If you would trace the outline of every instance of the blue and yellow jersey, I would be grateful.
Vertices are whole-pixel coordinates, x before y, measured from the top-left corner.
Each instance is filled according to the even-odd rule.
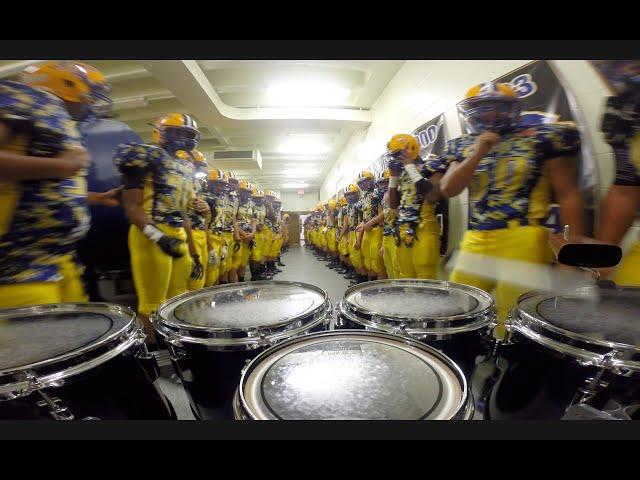
[[[57,281],[61,279],[58,264],[60,257],[74,252],[77,242],[85,236],[90,226],[90,218],[87,202],[86,170],[82,170],[76,176],[62,180],[35,180],[15,182],[0,180],[0,283],[15,283]],[[75,124],[59,99],[53,95],[19,83],[6,81],[0,83],[0,121],[10,129],[9,139],[0,148],[5,151],[23,155],[46,157],[56,156],[63,151],[82,147],[81,138]]]
[[[193,230],[197,230],[206,231],[211,222],[211,218],[210,215],[198,213],[194,208],[193,202],[192,200],[188,206],[188,216]],[[193,200],[196,198],[207,201],[206,194],[204,189],[202,180],[193,178],[192,186],[195,196]]]
[[[368,192],[363,190],[362,195],[360,202],[362,209],[362,218],[365,223],[373,219],[378,213],[379,199],[374,190]]]
[[[347,209],[346,213],[348,220],[349,230],[354,230],[360,223],[362,219],[362,207],[359,201],[352,204],[347,205]]]
[[[469,187],[469,230],[490,230],[508,227],[508,221],[516,220],[526,226],[534,213],[539,218],[545,218],[547,207],[543,199],[550,196],[549,186],[541,183],[549,180],[544,174],[546,161],[555,157],[575,155],[580,149],[580,135],[573,123],[560,123],[528,127],[520,127],[503,137],[500,143],[496,145],[491,153],[481,160],[476,169],[473,180]],[[476,138],[467,134],[448,142],[444,154],[438,159],[429,163],[429,168],[435,171],[444,171],[451,162],[462,162],[472,154]],[[545,209],[545,216],[539,211]]]
[[[257,226],[261,226],[265,224],[266,214],[266,207],[265,205],[261,205],[259,206],[254,204],[254,213],[256,220],[256,224]]]
[[[382,201],[383,211],[383,235],[386,236],[393,235],[395,231],[395,228],[397,216],[397,209],[391,209],[389,201],[389,193],[384,194]]]
[[[251,224],[252,220],[256,219],[256,213],[255,215],[254,205],[251,199],[244,201],[239,200],[238,205],[236,220],[238,227],[245,232],[251,232]]]
[[[206,194],[206,199],[211,211],[211,218],[209,224],[209,231],[213,233],[220,233],[223,231],[225,210],[228,202],[226,193],[216,193],[212,191],[208,191]]]
[[[343,227],[343,223],[346,210],[346,206],[344,207],[337,207],[337,213],[336,217],[337,221],[337,227],[340,231]]]
[[[234,192],[227,194],[225,200],[223,208],[222,225],[222,231],[226,231],[228,232],[233,231],[234,221],[235,223],[238,210],[239,200],[237,194]]]
[[[143,192],[143,209],[151,219],[153,223],[177,227],[183,227],[183,214],[188,214],[195,198],[195,193],[193,185],[193,167],[190,161],[172,156],[162,148],[154,145],[129,143],[120,145],[117,150],[114,159],[116,166],[124,176],[136,179]]]
[[[408,175],[404,169],[399,179],[398,190],[399,190],[400,202],[397,212],[397,224],[406,224],[415,223],[425,219],[435,219],[435,205],[425,201],[424,195],[418,191],[416,185]],[[416,159],[415,164],[417,169],[426,180],[439,170],[430,168],[430,164],[421,159]]]

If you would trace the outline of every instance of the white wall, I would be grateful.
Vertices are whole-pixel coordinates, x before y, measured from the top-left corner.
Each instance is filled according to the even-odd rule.
[[[394,133],[407,133],[444,111],[449,139],[461,134],[455,106],[472,85],[499,77],[526,64],[531,60],[500,61],[492,60],[465,60],[435,61],[407,61],[392,80],[372,107],[373,121],[367,130],[355,132],[330,170],[320,190],[320,198],[324,201],[355,178],[359,171],[373,163],[385,149],[386,143]],[[613,156],[610,148],[603,140],[599,125],[605,98],[609,94],[604,83],[589,64],[583,60],[564,60],[552,62],[555,68],[566,81],[584,117],[584,132],[592,146],[598,164],[600,189],[603,195],[612,181],[614,171]],[[467,198],[466,192],[450,201],[450,248],[456,248],[466,226]],[[637,226],[626,238],[626,244],[638,237],[640,231]]]
[[[295,192],[281,192],[282,208],[281,206],[282,211],[312,211],[319,201],[319,192],[308,192],[303,195],[299,195]]]

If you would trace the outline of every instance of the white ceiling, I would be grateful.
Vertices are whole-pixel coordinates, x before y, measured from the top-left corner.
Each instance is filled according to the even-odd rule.
[[[239,176],[250,179],[265,188],[284,191],[296,188],[283,188],[284,184],[306,182],[305,190],[318,190],[329,168],[355,130],[367,128],[370,123],[369,109],[404,62],[400,61],[234,61],[202,60],[122,61],[84,60],[103,72],[110,81],[118,119],[130,125],[146,141],[150,141],[151,123],[162,114],[177,111],[193,114],[202,130],[202,139],[198,148],[210,158],[215,150],[259,150],[263,160],[262,167],[236,172]],[[287,107],[270,103],[269,86],[290,82],[305,82],[322,85],[331,84],[350,89],[349,95],[337,105],[327,106],[316,105],[313,93],[303,107]],[[305,157],[280,153],[279,148],[284,139],[303,138],[321,141],[331,147],[328,154]],[[12,76],[34,61],[0,61],[0,77]],[[283,173],[292,169],[305,171],[305,176]]]

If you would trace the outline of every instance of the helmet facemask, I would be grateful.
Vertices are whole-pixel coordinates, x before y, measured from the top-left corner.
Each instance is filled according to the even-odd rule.
[[[195,130],[189,128],[166,126],[161,128],[161,140],[162,144],[170,153],[174,153],[179,150],[191,151],[195,149],[199,142],[200,134]]]
[[[463,101],[458,104],[458,111],[470,133],[475,135],[487,132],[503,133],[512,129],[517,125],[520,117],[521,109],[520,105],[517,99],[498,98],[492,99],[476,99],[472,98]]]

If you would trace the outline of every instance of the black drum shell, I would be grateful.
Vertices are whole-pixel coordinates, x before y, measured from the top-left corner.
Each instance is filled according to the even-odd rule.
[[[56,387],[50,387],[42,390],[48,397],[60,399],[60,404],[68,408],[76,421],[89,417],[102,420],[174,420],[176,416],[171,404],[161,391],[156,382],[159,375],[159,370],[155,357],[138,358],[135,354],[140,353],[140,348],[131,348],[118,356],[94,368],[65,380],[63,385]],[[26,396],[12,400],[0,401],[0,420],[50,420],[49,407],[37,405],[44,400],[36,391]]]
[[[212,420],[233,420],[233,397],[239,383],[242,371],[247,363],[269,347],[268,345],[252,349],[248,349],[244,346],[234,350],[228,348],[222,349],[210,348],[205,345],[185,343],[178,347],[165,342],[171,354],[173,367],[180,379],[189,399],[194,416],[199,419]],[[311,328],[294,336],[325,330],[326,324],[322,322]]]
[[[620,376],[595,366],[581,365],[576,359],[539,344],[516,331],[512,331],[509,341],[499,344],[494,357],[498,372],[495,381],[483,401],[485,405],[484,414],[485,419],[494,420],[558,420],[563,417],[567,409],[579,395],[579,389],[587,386],[590,380],[602,372],[601,385],[588,403],[596,409],[601,409],[611,400],[629,404],[640,403],[640,379]]]

